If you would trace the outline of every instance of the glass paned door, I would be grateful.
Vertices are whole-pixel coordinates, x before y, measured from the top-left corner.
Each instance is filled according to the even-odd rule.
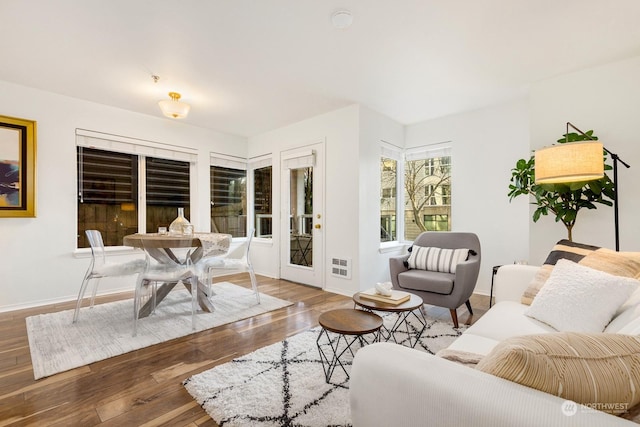
[[[308,146],[303,149],[291,150],[282,153],[282,199],[281,246],[281,278],[318,287],[323,287],[324,251],[323,184],[323,157],[324,147],[321,143]]]
[[[313,223],[313,167],[290,169],[290,204],[289,208],[290,224],[290,264],[311,267],[313,266]]]

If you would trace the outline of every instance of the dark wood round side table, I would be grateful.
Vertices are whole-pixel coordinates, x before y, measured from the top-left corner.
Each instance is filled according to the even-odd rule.
[[[397,305],[372,300],[365,298],[363,298],[359,292],[353,295],[353,300],[356,306],[358,306],[369,312],[373,311],[394,313],[398,314],[394,323],[388,330],[384,325],[382,328],[381,335],[387,342],[392,338],[396,344],[402,344],[402,339],[400,343],[396,337],[396,333],[401,330],[407,334],[409,346],[413,348],[419,340],[427,325],[426,318],[422,310],[423,302],[422,298],[414,294],[410,294],[410,299]],[[414,328],[407,322],[411,314],[418,321],[421,326],[413,331]]]
[[[381,317],[371,312],[352,309],[336,309],[322,313],[319,318],[321,330],[316,341],[325,375],[325,381],[329,383],[335,369],[339,365],[344,372],[348,381],[349,375],[341,358],[348,350],[352,357],[356,354],[352,347],[355,342],[359,342],[361,346],[371,343],[364,337],[369,334],[373,334],[372,342],[379,341],[380,332],[383,322]],[[328,332],[336,334],[332,339]]]

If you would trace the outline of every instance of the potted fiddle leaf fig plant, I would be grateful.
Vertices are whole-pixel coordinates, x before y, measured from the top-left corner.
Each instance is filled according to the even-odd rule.
[[[551,214],[555,215],[555,221],[563,223],[567,230],[569,240],[572,240],[572,230],[575,224],[579,211],[584,208],[589,209],[597,209],[597,204],[612,206],[616,196],[612,180],[607,176],[606,171],[602,178],[596,180],[570,183],[542,184],[535,184],[535,159],[533,155],[528,159],[519,159],[512,171],[508,195],[510,201],[521,195],[534,196],[534,203],[537,207],[533,213],[533,221],[537,222],[541,217]],[[569,133],[565,134],[557,142],[561,144],[589,140],[598,140],[593,134],[593,130],[588,130],[585,134]],[[605,171],[613,169],[610,165],[606,164],[607,153],[603,151],[604,167]]]

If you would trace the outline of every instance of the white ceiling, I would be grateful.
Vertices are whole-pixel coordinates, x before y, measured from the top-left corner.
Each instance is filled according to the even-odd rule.
[[[530,83],[556,75],[640,54],[640,0],[160,0],[0,0],[0,79],[11,82],[155,116],[161,115],[156,103],[170,91],[182,92],[183,100],[193,106],[186,123],[249,137],[353,103],[361,103],[405,125],[496,103],[524,94]],[[339,31],[329,23],[332,12],[345,8],[354,12],[353,26]],[[151,74],[160,75],[160,82],[154,85]]]

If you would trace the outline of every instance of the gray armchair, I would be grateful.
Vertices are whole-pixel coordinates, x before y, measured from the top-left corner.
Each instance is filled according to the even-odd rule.
[[[469,299],[475,287],[479,272],[481,256],[481,249],[479,240],[476,234],[463,232],[423,232],[414,240],[414,245],[425,247],[434,247],[448,249],[470,249],[468,260],[458,263],[454,274],[448,273],[408,268],[405,264],[409,257],[409,254],[399,257],[389,258],[391,280],[394,289],[409,292],[420,296],[426,304],[449,308],[455,328],[459,327],[456,309],[464,303],[472,315],[473,313]]]

